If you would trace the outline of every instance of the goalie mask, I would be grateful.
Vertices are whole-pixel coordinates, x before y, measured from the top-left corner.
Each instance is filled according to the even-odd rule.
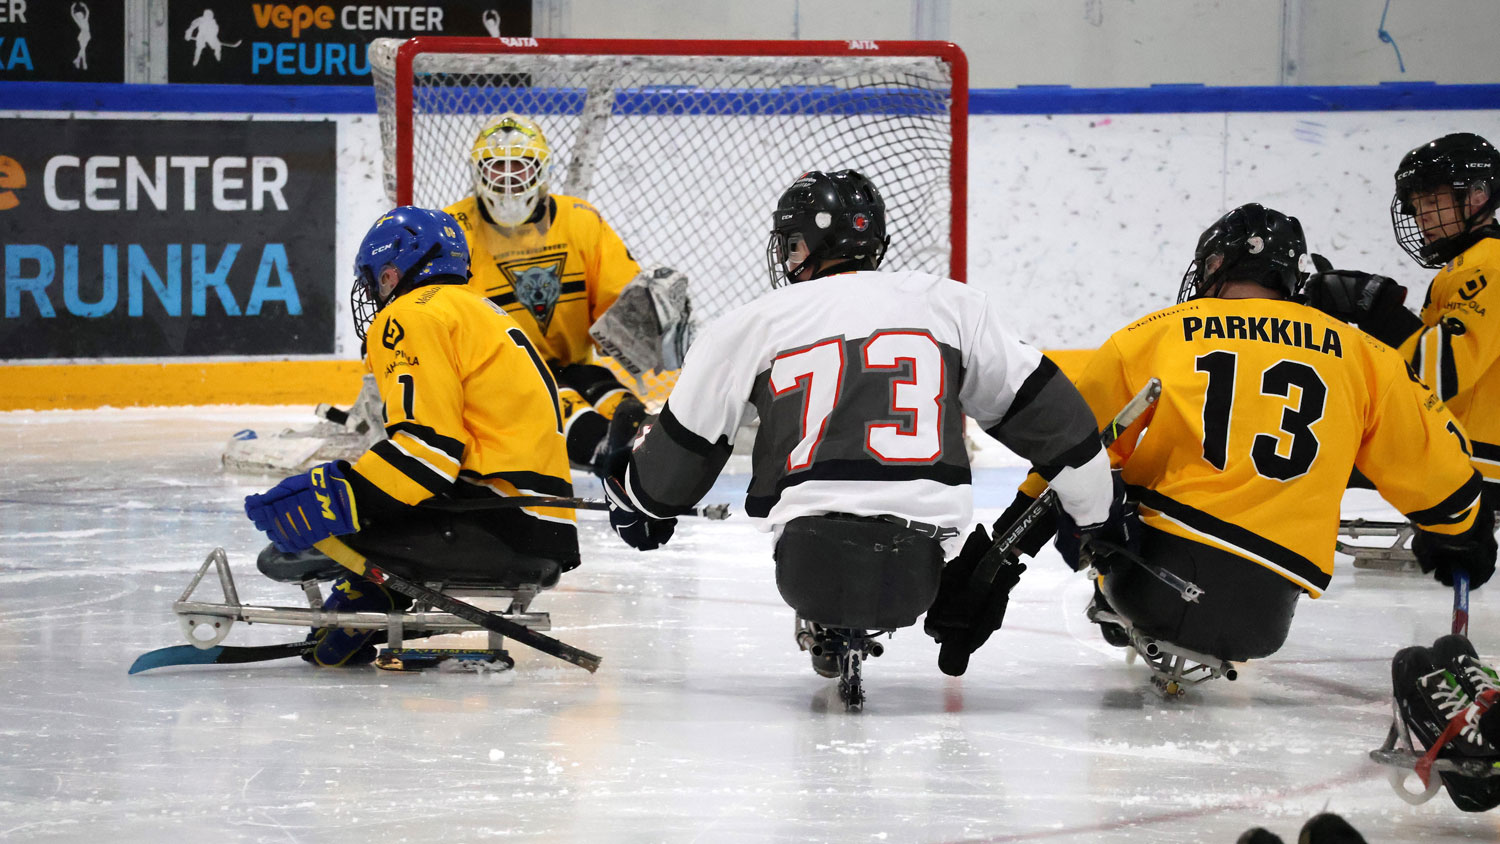
[[[801,175],[782,195],[773,214],[773,226],[767,248],[768,271],[773,287],[842,272],[877,269],[887,249],[885,205],[878,191],[868,178],[852,169],[828,173],[812,171]]]
[[[1444,136],[1408,152],[1403,158],[1395,175],[1395,193],[1391,206],[1392,224],[1398,243],[1418,264],[1436,270],[1488,235],[1479,229],[1492,220],[1500,193],[1496,189],[1496,178],[1500,173],[1500,154],[1485,138],[1469,133],[1458,133]]]
[[[382,215],[365,235],[355,259],[355,277],[351,292],[351,307],[356,333],[362,341],[377,312],[388,303],[414,287],[443,280],[448,283],[466,283],[470,276],[468,246],[455,219],[445,212],[410,206],[402,206]]]
[[[506,113],[486,124],[472,145],[471,154],[475,194],[483,203],[491,219],[501,226],[511,227],[527,223],[547,196],[550,171],[550,147],[541,129],[535,122],[513,113]]]
[[[1200,235],[1193,262],[1184,276],[1177,299],[1178,303],[1216,294],[1218,286],[1227,281],[1250,281],[1279,291],[1289,297],[1297,293],[1306,279],[1311,263],[1301,225],[1297,219],[1255,203],[1239,206],[1225,215]]]

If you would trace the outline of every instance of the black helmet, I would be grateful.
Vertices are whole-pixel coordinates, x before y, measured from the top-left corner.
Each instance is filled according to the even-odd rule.
[[[1500,199],[1496,178],[1500,173],[1500,153],[1484,138],[1472,133],[1454,133],[1442,137],[1407,152],[1395,173],[1395,193],[1391,206],[1392,222],[1398,244],[1423,267],[1437,268],[1456,257],[1486,235],[1475,230],[1474,222],[1493,212]],[[1461,232],[1427,242],[1418,221],[1412,196],[1433,191],[1444,186],[1450,187],[1458,208],[1440,204],[1435,210],[1450,224],[1462,224]],[[1470,190],[1478,188],[1489,194],[1487,200],[1471,213],[1466,213]]]
[[[853,270],[873,270],[879,266],[889,241],[886,235],[885,206],[878,191],[868,178],[852,169],[827,173],[813,171],[804,173],[781,196],[773,215],[773,225],[767,249],[768,271],[774,288],[794,281],[804,267],[813,267],[812,278]],[[798,239],[806,245],[808,256],[794,267],[787,265]],[[821,268],[823,262],[831,259],[838,263]]]
[[[1225,215],[1200,235],[1193,262],[1184,277],[1179,292],[1178,303],[1205,295],[1219,282],[1232,280],[1253,281],[1291,296],[1297,292],[1307,277],[1307,248],[1301,225],[1297,219],[1254,203],[1238,207]]]

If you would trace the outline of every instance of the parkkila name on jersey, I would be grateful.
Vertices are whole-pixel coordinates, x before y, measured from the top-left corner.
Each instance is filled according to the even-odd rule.
[[[1271,317],[1247,317],[1235,315],[1202,317],[1186,315],[1182,317],[1183,339],[1191,342],[1200,331],[1203,339],[1235,339],[1274,343],[1311,350],[1341,358],[1343,354],[1339,334],[1333,327],[1322,328],[1321,342],[1314,340],[1318,330],[1310,323]]]

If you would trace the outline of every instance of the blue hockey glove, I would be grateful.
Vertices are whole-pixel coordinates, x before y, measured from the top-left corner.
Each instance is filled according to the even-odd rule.
[[[357,512],[352,490],[342,471],[340,463],[324,463],[304,473],[287,478],[266,493],[249,495],[245,499],[245,513],[258,529],[265,532],[277,549],[287,553],[308,550],[317,542],[332,536],[352,533],[358,530]]]

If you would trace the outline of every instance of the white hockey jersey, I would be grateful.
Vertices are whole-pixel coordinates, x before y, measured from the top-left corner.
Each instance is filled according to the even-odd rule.
[[[1063,505],[1081,525],[1105,520],[1111,482],[1092,413],[1071,383],[1035,349],[1019,341],[1001,324],[995,304],[981,291],[952,280],[918,272],[858,272],[832,276],[779,288],[721,317],[699,332],[662,414],[638,440],[625,480],[626,491],[644,513],[667,518],[694,506],[721,471],[748,409],[760,416],[745,511],[767,530],[801,516],[835,512],[866,516],[890,515],[941,528],[965,531],[972,519],[971,471],[964,443],[964,414],[974,417],[986,431],[1036,466],[1058,492]]]

